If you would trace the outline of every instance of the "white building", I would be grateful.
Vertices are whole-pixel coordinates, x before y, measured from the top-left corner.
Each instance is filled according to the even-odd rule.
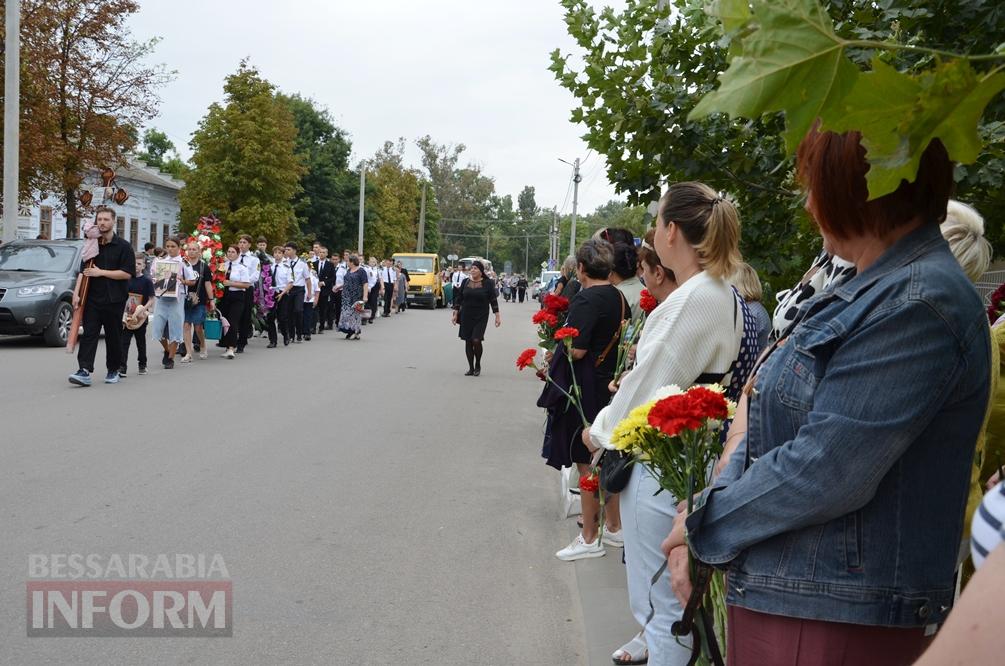
[[[129,198],[123,205],[109,204],[117,213],[117,235],[129,241],[136,251],[141,251],[146,241],[162,247],[166,238],[177,231],[180,209],[178,194],[185,184],[171,176],[131,158],[128,165],[117,169],[115,183],[129,194]],[[29,208],[21,208],[17,230],[17,238],[35,239],[40,235],[50,239],[73,238],[79,237],[79,229],[67,229],[63,200],[50,196]],[[101,179],[96,172],[85,181],[84,187],[98,188]]]

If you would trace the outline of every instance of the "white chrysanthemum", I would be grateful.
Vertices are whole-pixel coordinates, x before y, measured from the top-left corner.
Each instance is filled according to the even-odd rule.
[[[654,396],[653,400],[661,400],[674,395],[680,395],[684,392],[678,385],[674,384],[674,385],[665,386],[657,390]]]
[[[718,383],[713,383],[711,384],[703,385],[703,387],[711,391],[721,394],[725,394],[725,388]]]

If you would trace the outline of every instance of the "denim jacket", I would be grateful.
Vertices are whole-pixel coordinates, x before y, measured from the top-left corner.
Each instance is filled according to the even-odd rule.
[[[786,616],[869,625],[912,627],[942,622],[953,602],[955,569],[975,442],[987,406],[990,345],[987,320],[980,299],[934,225],[927,225],[900,239],[871,266],[850,281],[803,304],[803,321],[760,367],[750,399],[747,436],[707,495],[705,504],[687,519],[690,547],[700,561],[729,568],[727,603],[756,611]]]

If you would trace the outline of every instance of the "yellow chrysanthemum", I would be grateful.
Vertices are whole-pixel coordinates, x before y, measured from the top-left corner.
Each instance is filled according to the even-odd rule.
[[[644,436],[653,430],[648,421],[648,414],[654,402],[650,402],[635,408],[613,429],[611,440],[612,444],[620,451],[637,451],[641,449],[641,443]]]

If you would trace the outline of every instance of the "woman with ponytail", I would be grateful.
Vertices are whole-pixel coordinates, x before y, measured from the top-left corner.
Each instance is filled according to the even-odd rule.
[[[738,357],[743,331],[743,317],[738,298],[727,281],[740,264],[738,215],[732,203],[701,182],[687,182],[671,185],[661,199],[651,247],[667,277],[671,274],[678,288],[666,291],[666,298],[650,313],[638,343],[635,368],[624,377],[610,404],[599,412],[583,439],[590,448],[611,448],[612,429],[636,407],[653,399],[660,388],[673,384],[685,389],[697,383],[729,383],[731,369]],[[657,480],[641,465],[634,465],[629,483],[620,496],[630,607],[643,632],[613,655],[618,663],[638,663],[648,649],[649,663],[664,665],[688,664],[691,649],[671,634],[671,625],[682,616],[683,608],[674,595],[666,572],[654,586],[650,581],[666,560],[660,544],[672,528],[679,499],[659,491]]]

